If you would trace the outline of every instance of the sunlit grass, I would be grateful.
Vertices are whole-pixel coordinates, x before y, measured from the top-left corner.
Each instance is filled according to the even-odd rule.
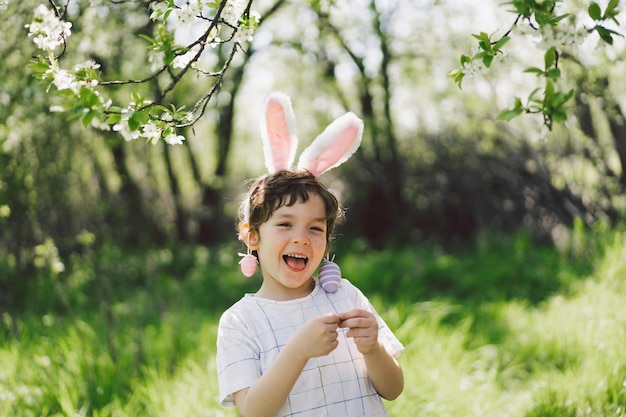
[[[623,295],[626,291],[626,233],[610,230],[583,236],[578,231],[571,235],[581,242],[562,251],[534,244],[524,233],[511,238],[485,236],[470,248],[449,252],[435,246],[340,255],[343,272],[365,291],[407,349],[400,358],[406,378],[406,390],[398,400],[387,403],[392,416],[435,416],[588,417],[626,416],[626,303]],[[236,410],[220,407],[214,359],[217,319],[223,308],[257,283],[241,281],[226,252],[209,256],[204,249],[190,250],[169,256],[114,254],[99,264],[99,271],[108,273],[111,293],[103,300],[94,291],[103,287],[95,282],[81,288],[85,295],[68,294],[68,300],[93,300],[83,303],[76,301],[71,312],[57,306],[56,311],[3,313],[0,334],[0,416],[91,416],[106,417],[237,416]],[[131,282],[124,273],[124,261],[133,266]]]

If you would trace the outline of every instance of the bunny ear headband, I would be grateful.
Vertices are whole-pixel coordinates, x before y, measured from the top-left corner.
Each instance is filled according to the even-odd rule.
[[[308,170],[313,176],[318,177],[348,160],[360,145],[363,132],[363,121],[351,111],[336,119],[320,134],[313,141],[301,154],[297,166],[297,170]],[[298,143],[298,139],[296,131],[296,122],[290,99],[287,95],[279,92],[274,92],[267,97],[263,106],[263,116],[261,120],[261,132],[265,162],[269,174],[283,170],[290,170],[294,162]],[[241,261],[242,270],[246,276],[251,276],[256,268],[256,258],[248,252]],[[244,211],[245,222],[249,221],[250,202],[248,197]]]
[[[349,112],[335,120],[302,152],[297,166],[298,170],[307,170],[317,177],[346,161],[358,148],[361,142],[363,130],[363,122],[353,113]],[[276,92],[269,95],[264,104],[264,115],[261,120],[261,131],[266,168],[272,173],[282,170],[289,170],[293,164],[298,143],[295,118],[289,97],[282,93]]]
[[[286,94],[275,92],[269,95],[263,104],[263,116],[261,120],[261,134],[266,168],[270,174],[283,170],[290,170],[294,162],[298,141],[296,130],[296,122],[290,99]],[[301,154],[297,166],[297,170],[308,170],[313,176],[317,177],[348,160],[360,145],[363,131],[363,121],[352,112],[348,112],[333,121]],[[247,199],[244,211],[244,221],[249,222],[249,199]]]

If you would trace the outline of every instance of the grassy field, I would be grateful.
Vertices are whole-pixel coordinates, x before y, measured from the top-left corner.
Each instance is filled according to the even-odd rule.
[[[512,237],[484,235],[470,245],[450,251],[433,244],[399,250],[363,251],[358,243],[338,250],[337,260],[346,276],[362,288],[407,348],[400,359],[406,378],[406,390],[398,400],[387,404],[392,416],[571,417],[626,416],[626,233],[622,230],[583,232],[578,228],[560,235],[557,247],[535,245],[524,232]],[[37,289],[26,311],[2,311],[0,331],[0,416],[186,417],[239,415],[233,410],[218,405],[214,358],[216,326],[220,312],[247,291],[253,291],[259,280],[244,280],[237,269],[236,247],[211,252],[205,248],[167,249],[138,254],[123,253],[111,247],[76,255],[63,276],[37,276]]]

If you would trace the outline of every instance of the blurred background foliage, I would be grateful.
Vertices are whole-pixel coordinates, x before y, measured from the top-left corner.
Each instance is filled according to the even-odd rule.
[[[512,233],[525,230],[532,241],[555,242],[579,219],[589,227],[599,220],[613,224],[623,218],[626,153],[623,53],[623,41],[605,49],[595,60],[569,62],[578,89],[573,118],[549,132],[542,131],[541,121],[526,116],[506,124],[495,121],[495,116],[520,91],[528,88],[532,74],[513,76],[516,63],[492,69],[488,75],[466,80],[462,91],[446,76],[462,52],[472,47],[471,32],[505,30],[514,17],[496,2],[442,1],[379,2],[362,0],[346,3],[327,15],[317,2],[269,0],[254,2],[263,17],[250,49],[236,57],[218,95],[199,123],[186,132],[187,141],[179,148],[125,141],[116,133],[84,128],[80,123],[50,111],[56,102],[25,69],[34,49],[25,27],[38,1],[7,1],[2,7],[0,111],[0,307],[21,310],[37,291],[52,291],[59,281],[69,286],[94,279],[83,274],[100,274],[98,260],[114,249],[122,256],[142,251],[168,248],[169,256],[184,256],[185,247],[231,247],[235,253],[234,213],[246,181],[264,173],[258,127],[261,102],[268,92],[279,89],[292,96],[302,148],[334,118],[348,109],[362,116],[366,125],[362,148],[350,162],[328,175],[325,180],[348,209],[348,221],[339,230],[337,249],[376,248],[416,245],[428,241],[449,245],[463,243],[491,230]],[[71,41],[64,53],[65,62],[81,62],[88,57],[102,63],[103,79],[141,78],[149,64],[140,53],[146,44],[138,35],[152,30],[145,3],[137,2],[80,1],[70,2],[68,18],[73,22]],[[183,101],[205,87],[191,81],[171,99]],[[135,277],[131,269],[124,272],[137,287],[146,287],[149,274]],[[73,266],[88,259],[94,267],[74,272]],[[224,60],[225,52],[216,47],[214,60]],[[535,52],[520,47],[520,58]],[[103,296],[112,290],[99,282]],[[129,92],[121,85],[118,94],[122,97]],[[585,2],[572,2],[571,7],[583,7]]]
[[[513,18],[497,1],[350,0],[327,16],[316,1],[259,0],[255,5],[263,19],[247,52],[237,56],[215,99],[181,146],[127,142],[116,133],[92,129],[51,110],[58,103],[26,69],[35,50],[26,28],[39,1],[0,1],[0,386],[0,416],[40,416],[237,415],[218,406],[214,343],[218,315],[245,292],[255,291],[260,278],[244,279],[237,266],[241,249],[234,230],[236,207],[250,179],[264,174],[258,119],[264,95],[280,89],[292,97],[302,149],[333,119],[348,109],[362,116],[366,126],[362,148],[350,161],[323,178],[349,210],[332,249],[345,275],[366,293],[408,349],[401,359],[407,379],[405,394],[389,405],[392,416],[420,409],[420,415],[622,416],[626,402],[624,279],[626,254],[623,229],[626,178],[625,77],[623,41],[561,63],[571,76],[563,81],[578,86],[571,118],[548,133],[532,115],[505,124],[494,119],[517,96],[528,96],[535,77],[520,70],[542,52],[512,39],[509,64],[492,67],[488,74],[465,79],[461,91],[447,75],[473,43],[470,33],[507,30]],[[75,0],[68,4],[73,33],[64,56],[65,62],[101,61],[104,79],[143,78],[149,68],[140,34],[152,32],[145,1]],[[171,101],[192,103],[207,86],[201,79],[187,80]],[[227,52],[216,47],[213,60],[224,60]],[[566,7],[585,8],[587,2],[571,0]],[[129,90],[121,85],[115,94],[129,99]]]

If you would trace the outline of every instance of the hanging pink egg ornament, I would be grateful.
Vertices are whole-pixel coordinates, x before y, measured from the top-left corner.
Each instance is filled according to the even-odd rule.
[[[336,292],[339,286],[341,279],[341,272],[339,266],[335,263],[327,259],[324,259],[320,268],[319,275],[319,282],[323,289],[327,292],[332,293]]]
[[[250,253],[246,254],[238,254],[243,257],[239,263],[241,268],[242,273],[247,277],[251,277],[255,272],[257,268],[257,260],[255,256]]]

